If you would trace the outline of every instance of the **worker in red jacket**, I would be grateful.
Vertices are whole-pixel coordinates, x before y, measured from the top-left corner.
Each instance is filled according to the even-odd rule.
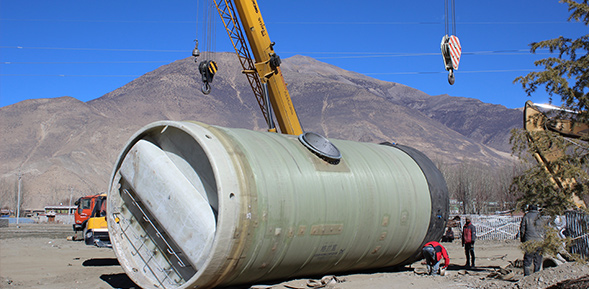
[[[422,252],[427,264],[427,267],[429,275],[440,274],[440,267],[441,259],[444,258],[444,264],[442,268],[446,269],[449,265],[450,260],[446,250],[441,244],[435,241],[427,242],[422,249]]]
[[[465,249],[466,261],[465,267],[468,268],[475,267],[475,259],[474,246],[476,238],[476,230],[475,226],[471,222],[470,217],[466,217],[466,221],[463,227],[462,238],[462,245]]]

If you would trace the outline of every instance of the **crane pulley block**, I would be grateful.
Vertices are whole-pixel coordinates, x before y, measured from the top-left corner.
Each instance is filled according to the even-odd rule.
[[[455,83],[454,70],[457,70],[460,61],[461,53],[461,46],[457,36],[456,37],[455,5],[454,0],[445,0],[445,34],[443,38],[442,37],[441,47],[445,68],[449,72],[448,77],[448,81],[451,86]]]
[[[216,62],[212,60],[203,60],[199,65],[199,71],[202,77],[203,85],[201,89],[201,91],[205,94],[209,94],[211,89],[210,84],[213,80],[213,78],[216,73],[218,68]]]
[[[457,70],[459,65],[461,54],[461,46],[458,37],[454,35],[449,36],[445,35],[442,39],[441,45],[441,49],[443,57],[445,68],[449,73],[448,77],[448,81],[452,86],[455,80],[454,75],[454,70]]]
[[[272,70],[276,70],[276,68],[280,66],[281,62],[281,61],[280,57],[276,54],[275,53],[271,53],[270,56],[269,63]]]

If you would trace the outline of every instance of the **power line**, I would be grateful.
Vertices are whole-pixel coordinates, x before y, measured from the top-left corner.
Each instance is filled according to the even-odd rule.
[[[386,52],[352,52],[330,51],[311,51],[299,52],[285,51],[281,51],[281,53],[288,53],[311,54],[380,54],[397,55],[395,54],[402,55],[440,55],[440,52],[430,53],[408,53]],[[530,48],[526,49],[513,49],[493,50],[479,51],[467,52],[465,53],[476,54],[502,53],[526,52],[530,52]],[[544,51],[549,51],[543,48],[537,50]]]
[[[0,62],[0,64],[4,64],[8,65],[15,64],[140,64],[161,63],[169,63],[173,61],[173,60],[169,61],[106,61],[84,62],[30,62],[8,61]]]
[[[360,55],[348,56],[314,57],[318,60],[329,59],[342,59],[365,58],[373,58],[396,57],[404,57],[427,56],[436,56],[436,57],[440,55],[440,53],[404,53],[400,54],[376,54]],[[521,52],[505,52],[495,51],[497,52],[489,51],[483,51],[479,52],[465,52],[461,55],[494,55],[498,56],[515,55],[539,55],[552,54],[550,53],[535,53],[533,54],[528,51],[527,53]]]
[[[176,53],[178,52],[187,53],[188,50],[168,50],[146,49],[132,49],[110,48],[83,48],[61,47],[34,47],[12,46],[0,46],[0,49],[22,49],[45,50],[64,50],[97,51],[137,52],[167,52]],[[422,53],[373,52],[335,52],[333,51],[329,52],[325,51],[305,52],[282,51],[283,54],[330,54],[343,55],[347,54],[352,55],[359,55],[359,57],[394,57],[417,56],[423,56],[440,55],[440,52]],[[489,55],[493,54],[510,55],[519,55],[532,54],[529,49],[510,49],[508,50],[499,50],[481,51],[463,52],[462,55]],[[356,56],[345,56],[341,58],[353,58]],[[536,51],[548,51],[548,49],[539,49]],[[534,54],[548,54],[542,52]],[[336,59],[340,57],[332,57]],[[327,59],[326,57],[321,59]]]
[[[82,75],[60,74],[0,74],[0,76],[28,76],[55,77],[139,77],[143,75]],[[371,73],[364,73],[358,72],[358,73],[369,76],[378,75],[408,75],[431,74],[445,74],[445,71],[418,71],[414,72],[393,72]],[[460,74],[487,73],[493,73],[516,72],[523,72],[542,71],[539,69],[507,69],[505,70],[489,70],[467,71],[460,71]]]
[[[321,21],[266,21],[265,24],[309,25],[441,25],[445,23],[439,21],[335,21],[331,22]],[[163,23],[178,24],[196,23],[199,21],[181,20],[106,20],[74,19],[24,19],[0,18],[0,21],[29,22],[76,22],[99,23],[150,23],[159,24]],[[457,24],[464,25],[522,25],[555,24],[573,24],[573,22],[565,21],[488,21],[472,22],[466,21],[464,22],[456,22]]]
[[[34,47],[12,46],[0,46],[0,49],[24,49],[47,50],[67,50],[90,51],[108,51],[131,52],[171,52],[175,53],[180,52],[186,53],[188,50],[175,50],[141,49],[126,49],[104,48],[77,48],[55,47]]]
[[[28,22],[75,22],[98,23],[154,23],[158,24],[165,23],[169,23],[173,24],[176,23],[180,24],[193,23],[196,21],[179,21],[157,20],[102,20],[80,19],[17,19],[3,18],[5,19],[0,19],[0,21]]]
[[[306,21],[275,22],[269,21],[265,24],[276,24],[309,25],[441,25],[445,22],[437,21],[360,21],[356,22],[352,21],[340,21],[328,22]],[[500,21],[496,22],[492,21],[483,21],[481,22],[456,22],[456,24],[465,25],[528,25],[551,24],[575,24],[574,22],[564,21],[524,21],[520,22],[516,21]]]
[[[0,74],[0,76],[19,76],[32,77],[30,76],[37,77],[87,77],[108,78],[116,78],[121,77],[125,78],[134,77],[139,77],[143,75],[79,75],[57,74]]]
[[[509,69],[507,70],[489,70],[467,71],[460,71],[460,74],[485,73],[492,73],[515,72],[525,72],[542,71],[539,69]],[[437,71],[433,72],[394,72],[372,73],[359,73],[361,74],[369,76],[374,75],[401,75],[424,74],[444,74],[447,72],[443,71]]]

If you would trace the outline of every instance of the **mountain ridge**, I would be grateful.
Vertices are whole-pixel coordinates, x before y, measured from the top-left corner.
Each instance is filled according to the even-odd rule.
[[[153,70],[109,93],[87,102],[83,102],[71,97],[28,100],[0,108],[0,138],[5,146],[0,149],[0,158],[6,161],[0,165],[0,193],[7,195],[14,194],[14,186],[19,170],[23,177],[23,186],[29,193],[24,199],[25,205],[36,207],[46,204],[65,201],[73,189],[79,196],[106,190],[112,167],[120,151],[134,132],[151,122],[159,120],[194,120],[213,125],[265,131],[266,124],[249,86],[241,72],[241,67],[233,53],[214,53],[219,69],[208,96],[200,92],[201,80],[193,58],[181,59]],[[494,166],[502,165],[511,161],[508,139],[510,129],[521,125],[521,112],[496,105],[486,104],[474,99],[453,97],[448,95],[430,96],[416,89],[400,84],[378,80],[303,56],[294,56],[283,60],[281,67],[295,107],[304,128],[330,138],[367,142],[395,142],[411,146],[423,152],[435,162],[442,162],[450,165],[465,162],[473,162]]]

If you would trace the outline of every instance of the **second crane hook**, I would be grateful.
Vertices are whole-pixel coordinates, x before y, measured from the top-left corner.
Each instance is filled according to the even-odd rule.
[[[217,65],[215,61],[211,60],[206,60],[199,63],[199,71],[202,77],[203,85],[201,89],[202,93],[206,95],[210,93],[211,89],[210,84],[213,80],[213,78],[217,71]]]

